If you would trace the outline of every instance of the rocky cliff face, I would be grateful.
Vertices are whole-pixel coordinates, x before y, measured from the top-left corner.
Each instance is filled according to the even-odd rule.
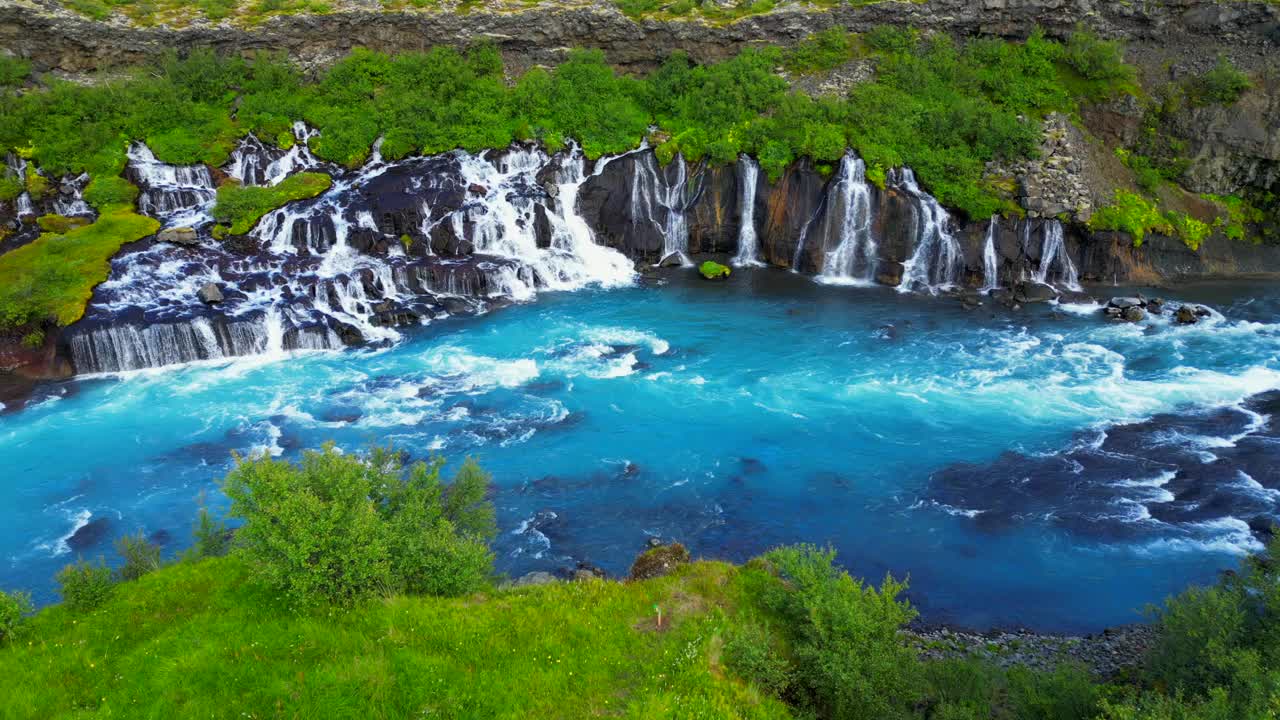
[[[227,52],[285,51],[305,66],[323,65],[359,46],[389,52],[493,40],[516,66],[560,61],[569,47],[602,48],[614,64],[648,68],[677,48],[702,61],[721,59],[752,43],[789,44],[815,31],[839,24],[857,32],[887,23],[963,35],[1023,37],[1035,26],[1060,36],[1082,21],[1103,34],[1137,42],[1210,44],[1242,52],[1280,43],[1280,7],[1259,1],[1168,0],[1164,2],[1123,3],[1088,0],[928,0],[924,2],[887,2],[817,9],[784,4],[777,10],[727,24],[628,18],[610,3],[577,7],[546,3],[515,12],[477,10],[465,13],[441,11],[389,12],[355,6],[324,15],[284,15],[252,28],[197,23],[183,28],[130,26],[120,21],[110,24],[88,20],[49,0],[13,0],[0,6],[0,46],[34,62],[38,70],[77,73],[107,69],[155,58],[169,48],[208,47]]]

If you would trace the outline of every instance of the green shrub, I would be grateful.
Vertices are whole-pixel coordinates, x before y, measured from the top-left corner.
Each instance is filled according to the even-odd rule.
[[[138,188],[122,177],[98,175],[94,177],[85,188],[83,195],[85,201],[92,206],[100,210],[111,207],[123,205],[131,207],[139,192]]]
[[[744,622],[731,627],[724,644],[722,656],[726,667],[740,677],[753,683],[762,690],[777,697],[785,697],[790,686],[793,669],[774,640],[773,633],[766,627],[753,622]]]
[[[1247,75],[1235,67],[1231,60],[1225,56],[1219,56],[1215,67],[1193,82],[1191,90],[1192,97],[1199,103],[1216,103],[1229,106],[1235,103],[1243,93],[1253,86]]]
[[[212,214],[215,219],[229,226],[231,234],[241,235],[249,232],[261,217],[271,211],[293,201],[314,197],[329,189],[332,183],[330,176],[324,173],[305,172],[290,176],[274,186],[243,186],[234,182],[228,182],[218,188]]]
[[[1212,230],[1209,224],[1203,222],[1187,214],[1179,212],[1170,212],[1165,216],[1173,232],[1190,250],[1198,250],[1203,241],[1209,236]]]
[[[805,74],[831,70],[852,58],[856,49],[853,36],[840,26],[834,26],[805,38],[784,55],[784,67],[791,72]]]
[[[75,563],[66,566],[56,574],[56,578],[65,605],[74,611],[85,612],[97,609],[110,597],[114,590],[114,583],[112,571],[100,557],[96,564],[91,564],[81,559]]]
[[[0,201],[5,202],[10,202],[17,198],[25,189],[23,182],[14,176],[0,176]]]
[[[117,570],[117,577],[122,581],[130,581],[135,580],[161,567],[161,550],[159,546],[147,540],[140,529],[135,535],[127,535],[118,539],[115,544],[116,550],[124,560],[124,564]]]
[[[1102,693],[1085,668],[1072,664],[1061,664],[1051,672],[1037,672],[1024,667],[1013,667],[1008,672],[1008,696],[1014,717],[1038,720],[1095,720],[1100,709],[1099,703]]]
[[[1220,215],[1215,219],[1214,227],[1221,229],[1226,237],[1233,240],[1241,240],[1245,239],[1248,226],[1263,221],[1265,214],[1237,195],[1221,196],[1207,194],[1202,196],[1218,205],[1220,209]]]
[[[30,595],[23,592],[8,592],[0,591],[0,647],[16,637],[21,633],[27,615],[34,611]]]
[[[1063,59],[1086,80],[1124,83],[1133,82],[1135,75],[1134,69],[1125,63],[1122,46],[1116,41],[1104,41],[1083,27],[1078,27],[1070,36],[1064,50]]]
[[[441,461],[415,464],[405,476],[398,454],[379,449],[364,457],[339,453],[330,443],[319,452],[307,451],[298,466],[264,456],[240,460],[225,480],[225,490],[233,502],[231,514],[244,520],[236,537],[262,578],[282,591],[295,606],[324,601],[347,603],[366,597],[398,591],[458,595],[483,587],[492,571],[493,556],[486,543],[494,534],[493,508],[484,498],[488,477],[471,461],[466,462],[449,487],[440,482]]]
[[[194,542],[188,553],[189,558],[195,560],[211,557],[219,557],[225,555],[230,549],[232,536],[224,522],[215,519],[206,507],[201,507],[198,516],[197,522],[193,532]]]
[[[761,601],[779,616],[790,637],[794,659],[793,692],[801,706],[821,717],[842,718],[884,718],[903,717],[918,693],[916,657],[899,636],[900,629],[916,615],[908,603],[897,598],[906,587],[887,576],[879,591],[856,580],[834,566],[834,551],[804,545],[780,548],[766,554],[765,561],[783,581],[783,587],[767,593]]]
[[[1171,234],[1172,230],[1165,216],[1161,213],[1156,205],[1142,196],[1131,192],[1117,190],[1112,204],[1096,210],[1088,222],[1089,229],[1096,231],[1118,231],[1127,233],[1132,237],[1135,246],[1140,246],[1148,232],[1156,232],[1167,235]]]
[[[31,63],[27,60],[20,58],[4,55],[0,55],[0,88],[21,86],[27,80],[31,71]]]
[[[26,175],[25,189],[30,195],[32,199],[37,201],[43,199],[49,188],[49,182],[47,178],[29,169]]]

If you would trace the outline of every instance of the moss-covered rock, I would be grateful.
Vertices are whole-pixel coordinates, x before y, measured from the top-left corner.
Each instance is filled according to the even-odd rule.
[[[674,571],[680,566],[690,563],[690,555],[687,549],[680,543],[674,542],[666,545],[658,545],[647,550],[636,558],[631,568],[628,576],[630,580],[644,580],[668,575]]]
[[[703,278],[710,280],[717,280],[729,278],[732,270],[727,266],[711,261],[705,261],[699,268],[699,272]]]
[[[90,224],[90,219],[83,217],[70,217],[54,214],[48,214],[38,217],[37,222],[41,229],[47,232],[61,235],[66,233],[73,229]]]

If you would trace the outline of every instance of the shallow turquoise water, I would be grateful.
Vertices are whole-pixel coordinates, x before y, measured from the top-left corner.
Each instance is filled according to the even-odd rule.
[[[832,543],[850,570],[876,580],[888,571],[910,577],[912,598],[930,620],[1080,630],[1139,619],[1140,607],[1238,562],[1239,554],[1258,546],[1236,511],[1270,514],[1276,493],[1258,476],[1250,493],[1232,492],[1172,518],[1159,515],[1184,494],[1161,473],[1181,473],[1187,484],[1240,487],[1241,462],[1268,462],[1265,442],[1242,450],[1245,435],[1267,439],[1269,416],[1230,408],[1253,394],[1280,387],[1280,326],[1274,325],[1280,292],[1258,287],[1210,288],[1181,293],[1213,301],[1224,316],[1197,327],[1107,325],[1086,308],[965,311],[952,301],[877,289],[825,287],[783,271],[760,270],[715,285],[681,272],[660,287],[542,294],[536,302],[431,325],[392,349],[252,359],[80,381],[26,411],[0,416],[0,448],[7,470],[0,488],[0,587],[25,587],[52,602],[52,573],[76,554],[67,543],[74,528],[96,520],[104,535],[80,552],[110,555],[110,539],[139,527],[166,540],[171,551],[186,545],[201,492],[216,510],[226,507],[216,488],[235,451],[291,455],[330,439],[349,451],[388,441],[414,455],[476,456],[495,477],[500,525],[498,569],[515,574],[588,562],[621,574],[649,535],[682,540],[698,554],[739,560],[784,542]],[[1097,445],[1104,429],[1169,412],[1120,455],[1144,454],[1142,470],[1070,466],[1072,449]],[[1052,489],[1008,479],[1010,468],[1026,468]],[[1161,445],[1195,451],[1192,456],[1162,454]]]

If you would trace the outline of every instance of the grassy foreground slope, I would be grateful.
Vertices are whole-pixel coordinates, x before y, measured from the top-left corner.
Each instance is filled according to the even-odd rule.
[[[719,661],[722,631],[747,604],[747,588],[765,573],[707,561],[685,566],[671,576],[633,583],[586,581],[481,593],[463,598],[402,597],[373,601],[345,610],[331,607],[304,613],[289,611],[267,586],[249,581],[249,565],[236,556],[175,564],[136,581],[88,616],[58,605],[38,613],[20,639],[0,649],[4,695],[0,715],[7,718],[213,718],[232,717],[365,718],[790,717],[785,705],[724,672]],[[656,626],[654,605],[663,609],[663,627]]]

